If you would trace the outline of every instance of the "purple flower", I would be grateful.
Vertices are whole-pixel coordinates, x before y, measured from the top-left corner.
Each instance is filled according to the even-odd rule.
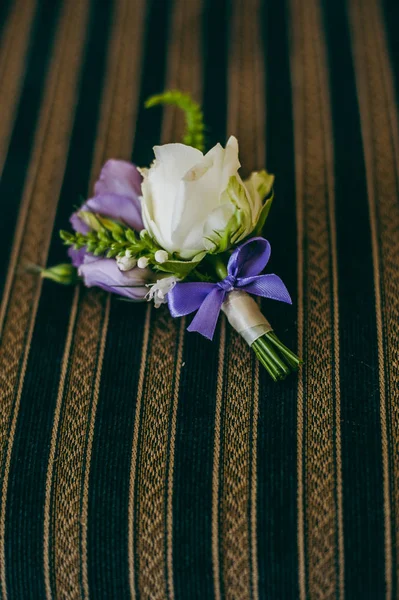
[[[141,191],[141,176],[135,166],[127,162],[118,160],[109,160],[104,166],[94,188],[95,196],[85,203],[80,210],[91,211],[121,222],[138,231],[142,230],[141,207],[139,198]],[[71,247],[68,252],[73,264],[87,287],[96,287],[136,300],[143,300],[148,292],[146,284],[153,283],[156,279],[155,274],[149,269],[134,268],[127,271],[120,270],[115,259],[97,257],[86,252],[85,248],[77,250]],[[85,234],[89,231],[89,227],[79,218],[78,213],[74,213],[70,220],[75,231]]]
[[[95,195],[84,203],[80,210],[93,212],[119,221],[138,231],[144,229],[141,213],[141,175],[133,164],[120,160],[111,159],[106,162],[94,187]],[[75,231],[86,234],[90,228],[78,217],[78,212],[72,215],[70,221]]]

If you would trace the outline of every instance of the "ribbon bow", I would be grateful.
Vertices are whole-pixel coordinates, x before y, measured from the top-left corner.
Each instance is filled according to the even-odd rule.
[[[261,237],[255,237],[242,244],[232,254],[227,265],[228,274],[226,278],[216,283],[197,282],[177,283],[167,295],[169,309],[172,317],[180,317],[198,311],[187,330],[195,331],[212,340],[221,308],[227,294],[234,290],[239,289],[251,294],[292,304],[289,293],[281,279],[275,274],[260,275],[270,259],[271,249],[269,242]]]

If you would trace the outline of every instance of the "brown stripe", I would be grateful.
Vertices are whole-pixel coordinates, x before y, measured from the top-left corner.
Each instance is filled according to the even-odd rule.
[[[84,475],[83,480],[83,488],[81,492],[81,500],[82,498],[80,523],[81,525],[81,547],[82,581],[84,599],[89,597],[88,564],[87,545],[88,523],[88,512],[90,473],[92,451],[94,436],[96,412],[99,396],[102,366],[104,357],[106,341],[110,312],[110,298],[108,298],[105,307],[104,318],[100,335],[100,343],[98,349],[98,356],[95,381],[94,379],[93,399],[89,423],[85,461]]]
[[[169,427],[173,406],[175,369],[181,369],[176,360],[176,351],[178,343],[178,323],[171,320],[166,309],[158,312],[153,318],[151,335],[148,352],[142,409],[142,422],[139,441],[140,447],[137,474],[137,504],[135,512],[136,520],[138,586],[139,595],[144,597],[163,598],[168,597],[168,579],[165,550],[166,542],[166,505],[168,492],[167,471],[169,444]],[[173,597],[173,588],[169,593]]]
[[[255,600],[259,599],[259,580],[258,565],[257,542],[257,451],[258,429],[259,407],[259,372],[260,366],[259,362],[255,360],[253,376],[253,396],[252,419],[251,426],[252,436],[250,452],[251,452],[251,463],[250,467],[251,479],[250,504],[250,523],[251,567],[251,575],[252,597]]]
[[[181,11],[176,5],[176,21],[173,26],[170,51],[171,57],[169,78],[171,82],[170,87],[183,90],[188,88],[192,96],[200,100],[202,95],[201,76],[202,68],[200,30],[197,23],[201,23],[202,0],[191,0],[191,2],[182,2]],[[166,555],[169,598],[174,598],[173,569],[173,519],[174,457],[180,380],[184,341],[184,334],[186,326],[186,318],[181,318],[180,323],[176,356],[176,363],[174,387],[173,393],[171,415],[167,480],[168,484],[166,514]],[[178,140],[182,139],[184,123],[179,112],[174,110],[174,123],[166,116],[164,123],[163,138]],[[178,64],[173,58],[175,52],[182,52],[185,59]],[[173,48],[174,41],[181,40],[180,47]]]
[[[112,122],[105,137],[107,145],[104,149],[108,154],[105,158],[119,156],[130,158],[133,142],[137,117],[139,96],[137,83],[140,79],[141,71],[145,8],[145,1],[133,2],[128,3],[128,10],[126,18],[127,26],[125,37],[128,42],[123,45],[124,53],[118,64],[120,70],[113,107]],[[110,309],[111,298],[109,295],[106,300],[104,322],[100,337],[98,349],[99,357],[94,385],[92,406],[88,434],[88,442],[86,451],[84,484],[83,488],[81,524],[82,528],[82,579],[85,599],[89,597],[87,544],[88,518],[88,500],[91,458],[94,434],[96,413],[99,395],[102,366],[104,356]],[[97,153],[95,157],[94,168],[96,168],[96,162],[102,155],[97,145]],[[102,139],[102,132],[99,132],[98,139]],[[131,60],[133,55],[136,60]]]
[[[87,554],[88,491],[91,455],[96,412],[110,306],[108,297],[97,289],[82,293],[80,301],[77,293],[70,319],[70,330],[74,330],[73,340],[66,345],[63,361],[64,378],[60,380],[57,408],[62,414],[61,420],[54,423],[52,445],[56,445],[56,452],[51,455],[48,467],[48,476],[52,472],[53,484],[50,503],[46,503],[46,510],[54,514],[46,534],[54,540],[53,554],[44,556],[49,570],[54,569],[58,596],[79,597],[88,597]],[[97,178],[102,162],[109,157],[130,157],[138,103],[137,81],[140,77],[144,15],[144,2],[131,3],[126,0],[119,0],[116,4],[108,56],[103,98],[92,173],[92,182]]]
[[[81,64],[82,52],[85,42],[88,11],[88,2],[81,2],[77,8],[71,0],[65,3],[56,39],[34,146],[33,155],[24,194],[12,251],[12,255],[1,312],[5,318],[0,353],[0,429],[1,435],[0,458],[4,471],[1,506],[0,531],[0,556],[2,589],[3,597],[7,594],[6,586],[4,552],[5,516],[9,468],[18,411],[35,318],[41,290],[40,280],[25,273],[22,269],[16,274],[16,264],[22,265],[28,261],[41,265],[46,261],[58,197],[63,178],[76,102],[77,86]]]
[[[295,171],[297,215],[298,291],[298,343],[299,353],[304,348],[305,332],[304,304],[305,300],[304,289],[304,278],[305,256],[303,241],[304,241],[304,187],[303,183],[304,161],[299,134],[305,130],[304,112],[299,102],[294,103],[293,109],[295,125],[298,133],[295,139]],[[298,548],[298,562],[299,592],[300,600],[306,600],[305,536],[305,525],[304,462],[305,422],[304,413],[305,409],[304,384],[304,378],[298,375],[297,408],[297,482],[298,490],[297,494],[298,510],[297,524]],[[295,47],[291,47],[291,76],[293,89],[300,88],[302,84],[301,72],[293,67],[293,57],[295,53]]]
[[[215,436],[213,505],[213,553],[215,577],[215,594],[220,597],[220,577],[225,597],[258,598],[258,578],[256,533],[257,449],[257,431],[259,388],[259,367],[250,349],[237,333],[228,328],[226,336],[227,344],[222,334],[220,356],[218,392],[215,421],[220,424]],[[264,68],[261,50],[260,18],[261,3],[257,0],[246,2],[239,0],[234,4],[229,54],[228,133],[237,135],[240,146],[240,158],[244,174],[265,166],[265,142],[264,137],[265,123]],[[234,368],[223,369],[223,361]],[[223,406],[221,399],[222,387],[224,391]],[[218,566],[220,553],[222,562]],[[219,537],[221,548],[217,547]]]
[[[129,496],[128,521],[128,551],[130,592],[132,600],[136,599],[135,574],[135,559],[134,555],[135,541],[135,504],[136,482],[136,471],[138,463],[138,449],[141,414],[141,410],[144,392],[144,384],[150,331],[151,317],[151,305],[147,306],[143,337],[142,353],[136,401],[135,419],[133,436],[131,460]]]
[[[51,520],[54,518],[51,513],[52,505],[51,506],[52,494],[52,482],[56,455],[57,441],[57,436],[61,413],[62,404],[62,400],[67,374],[68,363],[65,359],[62,364],[57,401],[53,424],[48,466],[46,477],[46,489],[44,513],[44,539],[43,548],[44,570],[46,596],[47,600],[51,600],[53,596],[51,585],[51,573],[52,565],[50,561],[50,534]],[[79,288],[76,286],[71,312],[69,325],[65,347],[65,354],[69,356],[74,330],[79,296]]]
[[[0,122],[0,176],[2,172],[12,131],[24,74],[26,63],[26,58],[37,2],[36,0],[20,0],[14,2],[2,35],[0,50],[0,91],[2,115]]]
[[[177,414],[181,371],[183,354],[184,336],[186,325],[186,320],[181,318],[178,339],[178,343],[176,355],[176,363],[174,387],[172,409],[170,417],[169,463],[167,476],[168,486],[167,494],[166,521],[167,553],[166,559],[167,563],[168,585],[169,597],[174,598],[173,561],[173,516],[174,458],[177,418]]]
[[[174,597],[173,591],[172,520],[171,509],[173,480],[169,480],[170,468],[168,473],[168,454],[173,466],[172,445],[175,430],[179,380],[182,354],[184,320],[180,324],[180,332],[176,327],[176,323],[171,321],[165,310],[161,316],[154,317],[152,335],[147,362],[145,394],[143,401],[143,409],[140,459],[139,463],[137,521],[137,540],[139,564],[138,583],[141,595],[157,598]],[[169,440],[169,428],[172,424],[172,431]]]
[[[221,434],[222,407],[223,403],[224,380],[225,358],[226,332],[226,320],[222,318],[220,329],[217,385],[216,394],[216,400],[214,430],[213,478],[212,479],[212,553],[215,600],[221,600],[221,576],[220,569],[219,516],[220,486],[220,474]]]
[[[43,103],[39,119],[39,123],[35,139],[34,148],[17,224],[0,312],[0,332],[2,331],[10,297],[18,283],[23,283],[24,296],[31,297],[31,291],[26,292],[27,287],[36,289],[38,280],[27,275],[15,277],[17,262],[23,263],[28,261],[43,264],[46,260],[49,238],[57,203],[53,200],[58,198],[58,193],[61,185],[69,142],[70,124],[72,120],[80,62],[84,39],[75,40],[74,33],[68,30],[69,20],[70,2],[65,2],[63,13],[60,19],[61,24],[58,30]],[[75,53],[65,54],[66,35],[71,37],[77,48]],[[74,29],[82,33],[83,17],[80,22],[81,11],[77,11],[76,16],[70,16],[80,25]],[[70,58],[67,70],[62,66],[66,63],[66,57]],[[66,102],[61,98],[66,88]],[[49,151],[49,139],[54,145]],[[29,302],[23,302],[23,306],[30,306]],[[22,236],[24,244],[21,251]],[[29,250],[26,243],[30,244]],[[60,124],[61,115],[63,120]]]
[[[344,596],[344,534],[343,525],[342,462],[341,425],[340,363],[339,314],[339,306],[337,234],[335,211],[334,151],[333,144],[332,114],[331,109],[327,67],[327,52],[325,39],[322,30],[319,0],[317,0],[315,10],[313,14],[313,27],[316,33],[317,43],[316,55],[319,69],[321,103],[323,108],[322,113],[322,124],[325,135],[326,173],[328,200],[328,216],[330,225],[331,267],[332,276],[333,328],[333,349],[334,375],[333,381],[335,400],[335,454],[336,500],[337,522],[338,566],[337,597],[343,600]]]
[[[356,76],[367,178],[374,271],[379,364],[380,402],[385,530],[385,564],[386,598],[392,598],[394,576],[398,586],[399,554],[396,549],[396,564],[393,564],[393,545],[399,550],[399,349],[399,207],[397,202],[399,191],[399,152],[397,107],[395,103],[393,81],[380,6],[375,0],[365,3],[352,0],[349,5]]]
[[[138,595],[146,597],[157,598],[174,597],[173,573],[173,491],[174,445],[179,392],[179,383],[184,340],[185,320],[178,321],[171,319],[166,310],[162,309],[153,314],[150,342],[143,350],[146,355],[146,366],[143,388],[141,428],[134,440],[132,455],[140,457],[136,461],[132,461],[129,526],[129,540],[137,546],[130,549],[131,588],[134,584],[134,570],[138,571]],[[186,90],[199,97],[201,77],[200,29],[202,0],[175,0],[169,46],[168,69],[166,87]],[[182,134],[182,118],[174,109],[166,109],[162,135],[163,142],[180,141]],[[134,506],[134,492],[137,488],[137,505]],[[138,561],[137,565],[132,564],[135,555]]]
[[[177,4],[174,10],[173,25],[172,23],[173,32],[169,38],[168,51],[170,58],[167,77],[167,88],[188,91],[198,102],[202,98],[202,84],[200,71],[202,58],[200,44],[200,29],[202,6],[201,0],[193,0],[189,2]],[[168,107],[165,111],[165,117],[163,121],[162,138],[164,143],[182,141],[185,129],[185,124],[179,109]],[[185,52],[184,56],[179,57],[179,52]]]
[[[330,598],[343,597],[343,540],[340,424],[338,287],[334,203],[333,158],[330,103],[326,72],[326,52],[318,0],[291,0],[292,47],[291,52],[293,87],[298,233],[298,267],[299,283],[298,296],[299,348],[306,361],[298,382],[298,541],[300,598],[311,597]],[[308,245],[304,250],[305,237]]]
[[[242,165],[242,172],[247,175],[252,171],[265,167],[265,98],[264,94],[265,84],[264,79],[265,75],[264,58],[262,51],[261,33],[260,29],[261,17],[261,0],[251,0],[247,3],[243,0],[235,0],[231,26],[228,73],[228,134],[237,136],[240,147],[240,161]]]
[[[304,382],[303,377],[298,377],[297,406],[297,512],[298,510],[297,523],[298,563],[298,576],[299,594],[300,600],[306,600],[305,546],[305,524],[304,501],[304,388]],[[297,223],[298,245],[298,349],[304,348],[304,287],[303,283],[304,265],[304,256],[303,241],[304,237],[303,216],[303,207],[301,202],[297,202]],[[300,179],[302,171],[302,160],[298,154],[296,165],[297,198],[302,198],[303,191],[300,187]]]
[[[79,354],[74,350],[71,357],[70,371],[74,374],[74,379],[68,376],[65,386],[66,392],[61,410],[62,416],[59,423],[58,440],[53,468],[53,483],[51,509],[52,519],[50,534],[53,545],[52,557],[55,563],[49,566],[55,575],[55,597],[81,598],[83,595],[81,591],[80,580],[82,564],[80,539],[81,533],[81,500],[84,475],[83,466],[92,391],[88,386],[92,383],[88,380],[87,371],[91,374],[96,372],[97,364],[97,354],[93,354],[89,361],[86,356],[85,344],[88,350],[93,348],[98,336],[95,326],[101,320],[100,333],[105,323],[103,307],[103,294],[97,291],[90,295],[91,304],[87,302],[80,307],[80,318],[85,320],[85,327],[77,325],[73,344],[81,349]],[[88,319],[89,315],[94,317],[92,322]]]

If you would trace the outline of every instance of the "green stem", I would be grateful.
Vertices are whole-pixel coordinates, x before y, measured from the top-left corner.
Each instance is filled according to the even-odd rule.
[[[199,270],[195,268],[190,273],[190,279],[191,277],[194,281],[209,282],[209,278],[202,274]]]
[[[286,360],[294,370],[297,370],[303,361],[293,352],[282,343],[273,331],[266,334],[269,339],[275,347],[277,347]]]
[[[258,343],[270,357],[279,370],[286,376],[290,373],[290,369],[284,362],[277,353],[275,348],[271,345],[266,336],[263,336],[257,339]]]
[[[212,264],[214,270],[219,279],[224,279],[228,276],[227,268],[223,260],[220,256],[221,255],[213,255],[207,257],[209,262]]]
[[[28,272],[40,275],[44,279],[49,279],[63,285],[72,285],[77,283],[80,279],[76,268],[75,269],[71,263],[62,263],[48,268],[44,268],[38,265],[33,264],[29,264],[25,266],[27,272]]]
[[[280,341],[274,332],[268,332],[256,340],[251,346],[260,362],[266,369],[274,381],[283,380],[292,371],[296,371],[302,362],[299,358]]]
[[[255,354],[262,365],[264,367],[275,382],[279,380],[278,371],[272,363],[267,355],[262,349],[259,345],[254,344],[252,347],[254,350]]]
[[[184,111],[186,122],[186,131],[183,139],[183,143],[196,148],[204,153],[204,129],[203,114],[200,105],[193,100],[189,94],[181,92],[177,90],[170,90],[160,94],[149,97],[145,104],[146,109],[158,105],[171,105],[177,107]]]

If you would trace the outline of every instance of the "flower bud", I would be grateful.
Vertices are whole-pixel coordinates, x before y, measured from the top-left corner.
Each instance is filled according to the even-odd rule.
[[[156,251],[154,256],[156,261],[157,262],[161,264],[162,264],[168,261],[169,256],[167,252],[164,250],[159,250],[157,251]]]
[[[77,217],[86,225],[92,230],[93,230],[98,232],[102,230],[102,227],[97,216],[93,213],[89,211],[84,211],[82,210],[77,213]]]
[[[68,285],[76,283],[78,279],[77,273],[77,269],[73,265],[68,263],[59,264],[49,268],[40,270],[40,274],[42,278],[50,279],[56,282],[64,285]]]
[[[125,255],[127,256],[117,257],[116,260],[119,270],[124,272],[133,269],[137,264],[137,260],[133,257]]]
[[[148,265],[149,263],[149,259],[146,257],[140,257],[137,262],[137,266],[141,269],[145,269]]]

